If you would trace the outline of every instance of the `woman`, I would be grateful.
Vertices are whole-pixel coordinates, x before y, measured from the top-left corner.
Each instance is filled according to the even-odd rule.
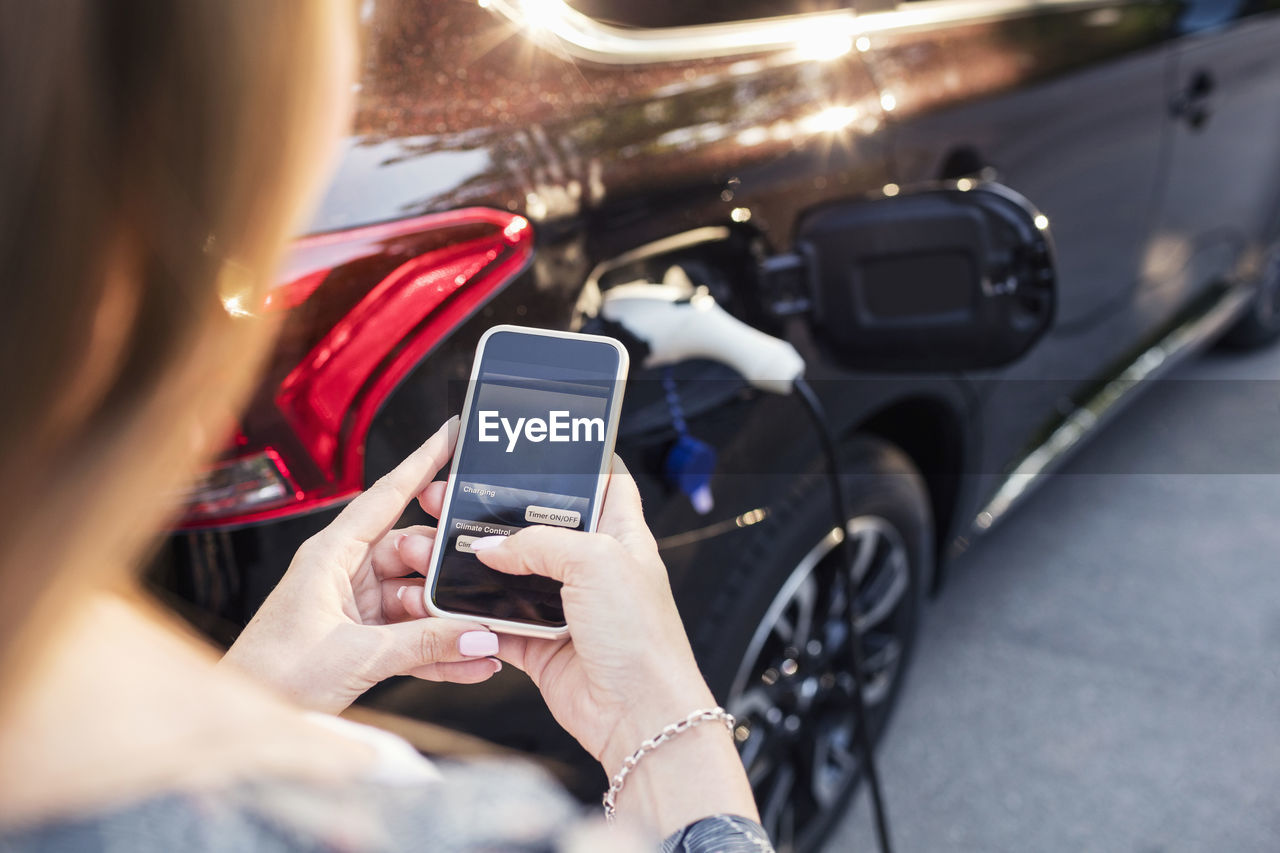
[[[0,257],[6,277],[0,368],[0,746],[0,849],[549,849],[636,849],[637,840],[666,837],[668,850],[768,849],[736,751],[693,660],[632,480],[616,459],[598,534],[537,529],[478,546],[480,558],[496,570],[560,578],[572,641],[499,638],[477,626],[426,618],[414,573],[424,567],[434,531],[392,528],[411,499],[438,514],[442,494],[432,478],[450,457],[454,438],[448,424],[299,550],[280,585],[223,661],[140,594],[134,577],[176,502],[240,406],[271,338],[268,322],[225,310],[226,304],[256,305],[287,238],[304,219],[346,112],[352,67],[351,10],[338,0],[292,3],[223,0],[70,0],[0,4]],[[628,765],[616,809],[630,827],[603,838],[545,778],[518,764],[435,768],[397,739],[332,717],[375,682],[399,674],[468,683],[487,679],[504,661],[530,674],[556,718],[615,776],[644,741],[678,720],[699,720]]]

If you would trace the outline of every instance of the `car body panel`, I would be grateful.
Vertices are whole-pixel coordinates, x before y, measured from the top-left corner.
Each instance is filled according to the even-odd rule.
[[[1183,304],[1214,282],[1254,274],[1267,243],[1276,237],[1280,207],[1280,152],[1268,141],[1280,138],[1280,92],[1275,84],[1280,71],[1280,4],[1194,3],[1178,22],[1183,34],[1173,55],[1165,98],[1172,118],[1169,172],[1144,271],[1144,290],[1166,304]]]

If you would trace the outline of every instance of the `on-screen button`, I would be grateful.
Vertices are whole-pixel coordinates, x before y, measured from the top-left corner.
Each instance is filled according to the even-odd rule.
[[[532,505],[528,505],[525,512],[525,521],[532,523],[543,524],[573,528],[580,526],[581,522],[581,513],[575,510],[559,509]]]

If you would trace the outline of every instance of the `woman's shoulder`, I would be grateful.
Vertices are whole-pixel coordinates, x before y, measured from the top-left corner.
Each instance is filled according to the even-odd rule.
[[[209,791],[164,794],[99,813],[0,832],[0,852],[129,849],[144,853],[179,849],[215,853],[252,849],[268,853],[313,850],[389,851],[416,848],[444,851],[487,849],[538,851],[553,849],[556,837],[579,818],[579,807],[537,767],[521,762],[478,762],[444,765],[437,780],[405,784],[360,781],[334,785],[265,778]]]

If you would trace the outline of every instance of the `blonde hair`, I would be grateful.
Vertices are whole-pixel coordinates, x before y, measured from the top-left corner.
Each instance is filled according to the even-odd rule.
[[[317,176],[318,139],[332,134],[345,87],[330,85],[346,68],[343,34],[352,29],[337,0],[65,0],[0,4],[0,269],[4,276],[0,332],[0,704],[35,663],[58,624],[88,587],[122,582],[145,557],[202,456],[229,425],[271,337],[266,323],[231,315],[223,303],[232,297],[250,305],[258,298]]]

